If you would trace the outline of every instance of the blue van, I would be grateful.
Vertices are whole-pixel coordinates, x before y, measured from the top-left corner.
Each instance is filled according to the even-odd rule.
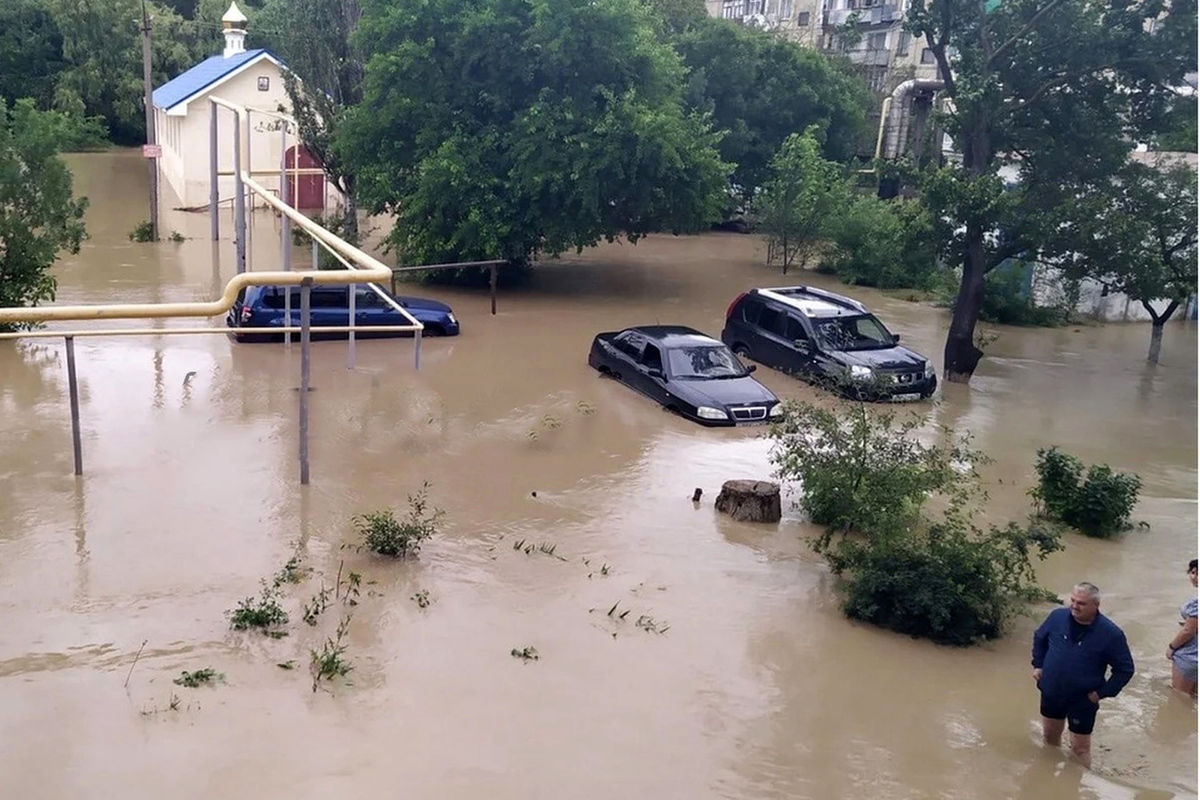
[[[310,306],[312,326],[349,326],[349,291],[355,291],[355,325],[364,327],[401,325],[410,324],[401,314],[388,304],[368,285],[314,285],[311,290]],[[253,286],[245,289],[241,298],[234,303],[226,318],[231,337],[237,342],[281,341],[284,334],[238,333],[237,328],[285,327],[286,292],[291,292],[291,325],[298,330],[300,323],[300,286]],[[452,336],[460,334],[460,325],[449,306],[436,300],[388,294],[424,325],[424,335]],[[387,331],[380,332],[356,331],[356,338],[410,336],[409,332]],[[313,338],[347,338],[346,332],[331,332],[322,334],[313,334]]]

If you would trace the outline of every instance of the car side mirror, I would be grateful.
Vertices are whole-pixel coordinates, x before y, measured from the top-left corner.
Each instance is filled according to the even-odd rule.
[[[900,339],[901,338],[899,334],[893,334],[892,338],[893,342],[893,344],[899,343]]]
[[[664,379],[664,374],[662,369],[650,367],[646,371],[647,375],[652,378],[659,379]]]

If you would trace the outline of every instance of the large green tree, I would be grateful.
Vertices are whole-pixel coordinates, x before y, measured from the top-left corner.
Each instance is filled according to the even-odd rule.
[[[10,105],[17,99],[23,97],[33,98],[41,108],[47,108],[52,100],[55,76],[62,68],[62,36],[44,0],[4,0],[0,5],[0,97]]]
[[[870,96],[866,86],[846,63],[771,33],[721,19],[707,19],[685,31],[674,41],[690,71],[687,99],[692,108],[711,112],[715,129],[723,133],[719,151],[724,160],[735,165],[731,178],[732,192],[745,207],[751,205],[756,191],[768,178],[770,162],[787,137],[816,125],[824,157],[844,163],[855,155],[864,128]]]
[[[389,240],[409,263],[500,258],[523,262],[536,252],[556,253],[624,235],[633,241],[647,232],[692,230],[711,222],[719,214],[727,169],[716,152],[716,137],[703,115],[685,113],[680,95],[685,71],[676,53],[657,37],[655,16],[638,0],[416,0],[404,4],[367,0],[360,26],[360,47],[372,54],[366,66],[363,101],[345,119],[338,140],[358,173],[360,198],[374,210],[397,215]]]
[[[996,3],[973,0],[913,0],[908,15],[908,27],[926,40],[949,102],[944,124],[961,156],[961,164],[944,169],[927,181],[925,198],[942,227],[943,256],[962,268],[961,281],[945,348],[946,380],[967,383],[983,354],[973,341],[987,273],[1012,256],[1036,254],[1045,247],[1075,187],[1114,173],[1127,158],[1130,138],[1155,127],[1172,100],[1172,89],[1196,63],[1196,4],[1194,0],[1006,0]],[[1010,168],[1015,178],[1006,188],[1000,169]]]
[[[77,116],[99,116],[104,119],[114,139],[122,144],[142,141],[145,133],[143,99],[141,33],[142,3],[135,0],[44,0],[62,37],[62,67],[54,76],[53,107]],[[212,31],[185,20],[171,9],[147,1],[147,9],[152,21],[152,79],[155,86],[161,85],[209,55]]]
[[[59,122],[51,115],[37,110],[31,99],[17,101],[12,110],[0,109],[0,238],[0,306],[36,305],[40,301],[54,298],[57,282],[49,270],[61,251],[77,252],[84,235],[83,215],[88,201],[73,198],[71,173],[58,156],[57,141]]]
[[[353,38],[362,12],[358,0],[269,0],[256,17],[255,26],[265,30],[271,46],[288,67],[285,83],[301,138],[307,149],[319,159],[328,177],[347,199],[341,231],[353,240],[357,240],[356,174],[334,146],[338,129],[348,109],[362,101],[363,59]]]
[[[1158,363],[1164,325],[1187,299],[1197,294],[1197,172],[1183,164],[1164,169],[1132,162],[1106,183],[1078,196],[1060,232],[1067,239],[1063,248],[1071,251],[1063,269],[1069,278],[1089,278],[1140,303],[1152,318],[1151,340],[1147,360]],[[1160,309],[1154,305],[1154,300],[1167,303]]]

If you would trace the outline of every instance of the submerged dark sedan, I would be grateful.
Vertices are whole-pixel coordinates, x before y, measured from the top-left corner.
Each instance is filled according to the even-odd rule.
[[[782,416],[782,407],[774,394],[750,376],[755,366],[747,367],[721,342],[693,329],[682,326],[656,325],[634,327],[618,332],[599,333],[594,339],[588,357],[589,365],[643,393],[669,410],[705,425],[729,426],[741,423],[762,422]]]

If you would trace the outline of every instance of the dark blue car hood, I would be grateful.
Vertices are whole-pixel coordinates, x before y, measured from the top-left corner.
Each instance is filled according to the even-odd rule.
[[[404,307],[413,311],[429,311],[445,313],[451,312],[451,308],[446,304],[439,301],[423,298],[407,296],[396,296],[396,300]]]

